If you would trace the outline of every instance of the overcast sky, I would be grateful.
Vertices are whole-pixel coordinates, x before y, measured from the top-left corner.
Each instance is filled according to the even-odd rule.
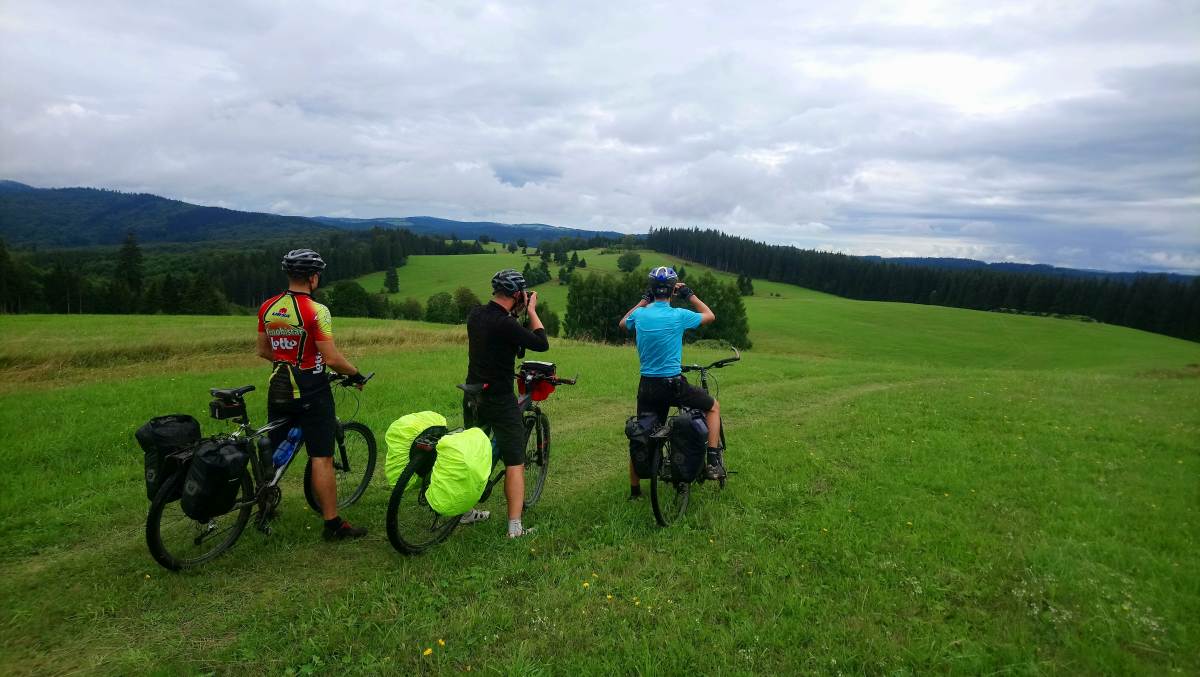
[[[308,2],[4,2],[0,2],[0,176],[44,187],[83,185],[147,192],[204,204],[301,215],[374,216],[428,215],[642,232],[653,226],[710,226],[761,240],[863,254],[972,257],[1100,268],[1200,272],[1200,1],[1062,2],[665,2],[610,0],[602,3]]]

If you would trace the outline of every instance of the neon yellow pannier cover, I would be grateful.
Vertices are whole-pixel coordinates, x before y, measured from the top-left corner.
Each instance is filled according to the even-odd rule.
[[[469,429],[442,437],[437,446],[437,457],[430,476],[430,483],[425,495],[430,507],[441,515],[452,516],[465,513],[473,507],[483,493],[491,467],[491,442],[479,427]]]
[[[408,463],[411,446],[418,435],[429,427],[446,426],[447,422],[443,415],[430,411],[423,411],[406,415],[390,424],[385,436],[388,449],[385,464],[385,475],[390,485],[395,485]]]

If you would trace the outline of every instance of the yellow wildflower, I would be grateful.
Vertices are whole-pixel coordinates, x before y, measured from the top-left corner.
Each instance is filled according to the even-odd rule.
[[[437,642],[439,646],[440,647],[444,647],[446,643],[445,643],[444,639],[438,639]]]
[[[422,653],[423,656],[428,656],[432,654],[434,649],[430,648],[426,648]]]

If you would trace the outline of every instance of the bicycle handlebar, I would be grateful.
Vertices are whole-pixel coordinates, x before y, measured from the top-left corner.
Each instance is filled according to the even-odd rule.
[[[525,378],[529,381],[545,381],[549,382],[553,385],[576,385],[578,378],[578,374],[572,379],[561,378],[556,376],[547,376],[536,374],[529,374],[524,377],[519,373],[514,375],[515,380]]]
[[[357,383],[349,383],[350,376],[343,374],[331,373],[329,377],[330,383],[339,385],[343,387],[356,387],[364,385],[375,376],[375,372],[372,372],[365,375],[361,381]]]
[[[682,372],[700,371],[707,371],[713,369],[718,369],[740,360],[740,351],[735,347],[731,347],[735,354],[734,357],[726,358],[716,361],[709,365],[703,366],[695,364],[683,366],[681,369]]]

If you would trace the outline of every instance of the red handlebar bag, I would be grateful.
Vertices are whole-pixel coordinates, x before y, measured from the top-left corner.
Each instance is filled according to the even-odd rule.
[[[533,387],[531,397],[533,401],[545,401],[551,393],[555,390],[554,384],[548,381],[542,380],[533,381]],[[518,392],[523,395],[526,394],[527,389],[525,381],[518,381]]]

